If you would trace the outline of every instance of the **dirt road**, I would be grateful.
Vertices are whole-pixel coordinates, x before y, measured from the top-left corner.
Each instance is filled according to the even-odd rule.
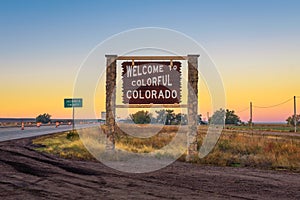
[[[242,168],[202,166],[180,162],[176,162],[169,166],[159,171],[145,174],[125,174],[111,169],[98,162],[75,161],[58,158],[54,156],[39,153],[33,150],[30,139],[24,139],[2,142],[0,144],[0,199],[230,199],[300,199],[300,174],[295,173]]]

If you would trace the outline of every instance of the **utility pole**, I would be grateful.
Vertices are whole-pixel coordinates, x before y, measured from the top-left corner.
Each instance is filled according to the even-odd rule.
[[[296,109],[296,96],[294,96],[294,132],[297,132],[297,122]]]
[[[207,122],[209,122],[209,112],[207,112]]]
[[[73,118],[72,121],[73,121],[72,124],[72,130],[74,133],[75,125],[75,117],[74,119],[75,112],[74,114],[75,110],[73,105],[72,110],[73,108],[72,117]]]
[[[249,121],[250,127],[252,130],[252,102],[250,102],[250,120]]]

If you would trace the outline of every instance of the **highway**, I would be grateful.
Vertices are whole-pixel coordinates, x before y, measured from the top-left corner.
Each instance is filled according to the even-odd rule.
[[[0,142],[5,141],[11,140],[24,138],[43,135],[54,133],[61,132],[69,130],[72,130],[72,126],[70,125],[61,125],[56,128],[54,127],[56,126],[50,126],[46,125],[48,126],[32,127],[25,127],[25,129],[21,131],[21,127],[5,128],[0,128]],[[100,124],[81,124],[79,125],[75,125],[75,128],[78,129],[97,126]]]

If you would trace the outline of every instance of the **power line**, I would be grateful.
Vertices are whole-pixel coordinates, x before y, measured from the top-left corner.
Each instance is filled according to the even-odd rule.
[[[246,108],[241,110],[236,112],[236,113],[240,113],[248,110],[250,108],[248,107]]]
[[[253,105],[253,107],[258,108],[270,108],[274,107],[279,106],[288,102],[294,99],[292,98],[290,98],[286,100],[285,101],[274,105],[268,106],[257,106]]]

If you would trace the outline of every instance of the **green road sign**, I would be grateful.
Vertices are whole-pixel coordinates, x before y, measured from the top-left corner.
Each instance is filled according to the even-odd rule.
[[[67,108],[78,107],[82,107],[83,103],[83,102],[82,98],[74,98],[72,99],[64,99],[64,107]]]

